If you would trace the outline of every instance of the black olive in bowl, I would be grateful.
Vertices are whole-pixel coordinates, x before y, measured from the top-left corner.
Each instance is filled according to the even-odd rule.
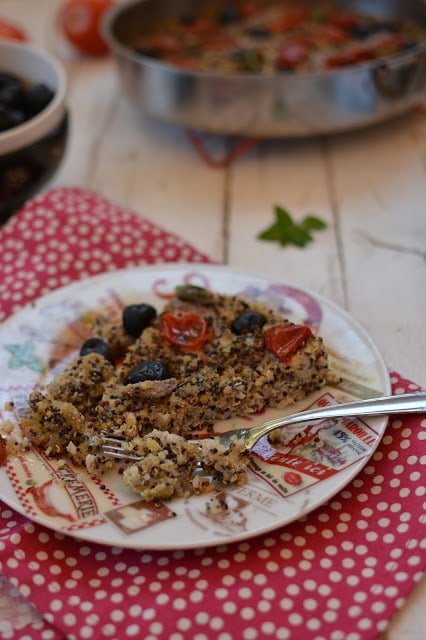
[[[68,134],[68,114],[65,102],[67,85],[65,72],[61,64],[47,52],[25,43],[0,40],[0,224],[2,224],[30,198],[43,188],[53,176],[62,161],[65,152]]]

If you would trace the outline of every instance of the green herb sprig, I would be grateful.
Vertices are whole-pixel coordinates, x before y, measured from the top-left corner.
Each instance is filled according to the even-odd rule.
[[[261,240],[278,242],[282,246],[293,245],[299,247],[304,247],[314,240],[312,232],[325,229],[328,225],[321,219],[312,215],[305,216],[300,223],[296,222],[288,211],[279,205],[275,205],[274,209],[275,219],[274,223],[258,234],[257,238]]]

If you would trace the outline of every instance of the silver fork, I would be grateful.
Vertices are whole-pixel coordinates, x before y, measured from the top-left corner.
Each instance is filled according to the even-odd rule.
[[[232,440],[236,438],[245,441],[245,449],[250,450],[261,437],[277,429],[300,423],[333,418],[385,415],[400,413],[421,413],[426,412],[426,391],[392,396],[387,396],[311,409],[269,421],[257,426],[238,428],[201,439],[214,439],[224,446],[229,446]],[[125,440],[104,435],[102,449],[103,453],[110,457],[132,461],[140,461],[141,457],[124,448]]]

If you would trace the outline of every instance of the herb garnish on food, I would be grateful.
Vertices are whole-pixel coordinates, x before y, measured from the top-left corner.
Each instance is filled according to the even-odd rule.
[[[325,229],[327,226],[325,222],[316,216],[310,215],[305,216],[300,223],[296,222],[287,210],[276,204],[274,208],[275,219],[274,223],[258,234],[258,239],[277,242],[284,246],[291,244],[300,247],[304,247],[310,242],[314,240],[311,232]]]

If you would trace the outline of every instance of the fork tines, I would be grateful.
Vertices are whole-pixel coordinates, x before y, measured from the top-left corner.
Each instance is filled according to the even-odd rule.
[[[142,458],[139,455],[126,451],[123,446],[123,441],[121,439],[103,435],[102,438],[103,439],[102,452],[106,455],[114,458],[121,459],[136,461],[140,460]]]

